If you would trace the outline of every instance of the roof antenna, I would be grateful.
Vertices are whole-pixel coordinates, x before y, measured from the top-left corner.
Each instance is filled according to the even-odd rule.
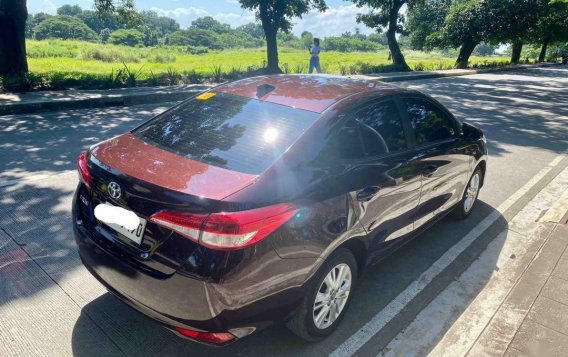
[[[267,84],[262,84],[257,87],[257,91],[256,95],[259,99],[276,89],[274,86]]]

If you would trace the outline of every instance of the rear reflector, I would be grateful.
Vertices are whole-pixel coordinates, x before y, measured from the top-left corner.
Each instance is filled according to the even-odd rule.
[[[79,178],[90,190],[91,186],[91,175],[88,168],[87,163],[87,153],[84,151],[78,156],[77,161],[77,168],[79,176]]]
[[[209,215],[180,213],[164,211],[150,217],[151,222],[173,230],[180,234],[205,246],[216,249],[239,249],[256,243],[263,239],[293,217],[299,211],[293,205],[284,203],[247,211],[214,213]]]
[[[219,345],[223,345],[228,343],[236,339],[236,337],[230,333],[226,332],[215,333],[194,331],[177,327],[176,326],[175,330],[182,335],[192,339],[206,343]]]

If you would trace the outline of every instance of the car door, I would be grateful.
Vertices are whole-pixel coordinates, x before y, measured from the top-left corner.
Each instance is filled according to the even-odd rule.
[[[415,147],[414,163],[422,172],[420,201],[416,213],[414,228],[418,229],[447,210],[460,201],[467,181],[470,164],[470,157],[466,155],[462,147],[463,143],[460,139],[461,125],[451,114],[435,101],[421,95],[403,96],[401,100],[408,125],[411,131]]]
[[[404,125],[399,108],[393,99],[372,102],[360,107],[349,118],[344,126],[340,140],[351,146],[349,152],[352,168],[350,175],[350,180],[357,183],[357,189],[349,194],[359,216],[359,221],[368,233],[369,241],[369,258],[376,256],[389,244],[412,233],[415,210],[419,201],[421,182],[421,170],[414,165],[412,160],[414,152],[409,146],[408,130]],[[362,145],[354,151],[355,145]]]

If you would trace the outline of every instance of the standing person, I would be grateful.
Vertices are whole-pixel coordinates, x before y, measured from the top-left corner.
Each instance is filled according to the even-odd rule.
[[[320,47],[320,42],[319,38],[314,38],[314,45],[309,51],[311,55],[309,69],[309,71],[310,75],[313,71],[315,67],[317,73],[321,73],[321,68],[319,60],[319,55],[321,50]]]

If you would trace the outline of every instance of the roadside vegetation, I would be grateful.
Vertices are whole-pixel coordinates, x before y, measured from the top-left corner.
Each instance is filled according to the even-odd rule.
[[[28,60],[30,71],[35,77],[30,80],[46,88],[78,87],[85,88],[92,86],[99,88],[108,88],[116,86],[126,86],[126,81],[113,78],[121,75],[124,71],[135,74],[128,84],[161,85],[212,82],[216,79],[229,80],[255,74],[266,66],[264,48],[213,50],[200,54],[191,54],[187,46],[130,47],[119,45],[101,44],[72,40],[53,40],[41,41],[29,40],[28,45]],[[371,52],[350,52],[328,51],[322,53],[322,66],[325,73],[331,74],[350,75],[389,72],[388,50],[383,49]],[[453,58],[438,51],[426,52],[408,50],[409,65],[415,70],[424,71],[450,69],[454,68]],[[284,73],[307,73],[306,52],[292,48],[285,48],[280,51],[281,68]],[[507,57],[492,56],[490,57],[474,56],[471,62],[472,67],[491,67],[508,64]]]
[[[292,7],[288,2],[241,0],[241,6],[259,12],[259,23],[251,23],[235,28],[209,17],[198,18],[185,30],[174,20],[151,11],[135,12],[125,1],[123,8],[105,8],[105,1],[95,1],[96,10],[86,10],[76,5],[65,5],[57,9],[56,16],[43,13],[29,14],[24,31],[26,51],[24,71],[16,71],[18,64],[8,68],[6,62],[14,59],[0,57],[0,77],[0,87],[10,90],[81,88],[110,88],[141,85],[166,85],[225,81],[262,73],[306,73],[308,59],[307,48],[312,44],[314,35],[308,31],[296,36],[290,32],[291,19],[313,9],[326,10],[325,0],[298,0],[302,6]],[[371,9],[357,17],[358,22],[378,31],[367,36],[357,28],[340,36],[323,38],[321,61],[324,73],[346,75],[366,74],[408,70],[425,71],[459,68],[482,68],[555,59],[556,45],[567,51],[568,21],[568,2],[561,0],[523,0],[522,4],[511,0],[431,0],[426,2],[403,0],[353,0],[355,4]],[[496,55],[495,50],[502,43],[513,43],[508,53]],[[397,15],[404,3],[408,5],[405,23]],[[275,11],[272,19],[261,16],[266,10]],[[0,50],[4,45],[6,33],[0,35]]]

